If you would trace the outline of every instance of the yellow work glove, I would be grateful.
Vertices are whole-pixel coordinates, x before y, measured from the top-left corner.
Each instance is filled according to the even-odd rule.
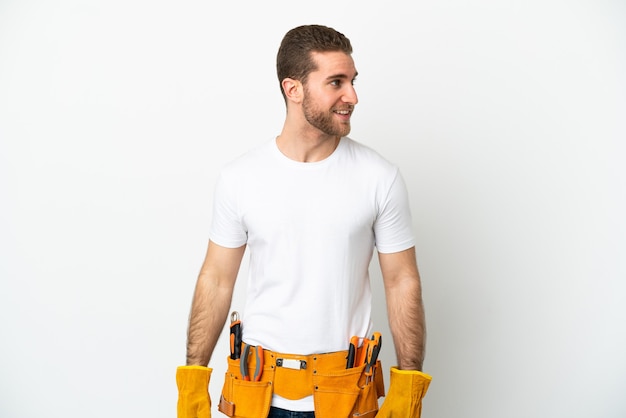
[[[210,396],[208,392],[208,386],[212,370],[213,369],[201,366],[181,366],[177,368],[176,379],[179,394],[177,408],[177,418],[211,418],[211,403]]]
[[[411,370],[400,370],[392,366],[389,390],[381,407],[376,416],[378,418],[419,418],[421,415],[423,397],[425,396],[432,378],[431,376],[419,371]]]

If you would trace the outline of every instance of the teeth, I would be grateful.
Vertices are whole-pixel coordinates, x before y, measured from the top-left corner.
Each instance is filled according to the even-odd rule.
[[[341,114],[343,115],[346,115],[350,113],[350,111],[344,110],[339,110],[335,112]]]

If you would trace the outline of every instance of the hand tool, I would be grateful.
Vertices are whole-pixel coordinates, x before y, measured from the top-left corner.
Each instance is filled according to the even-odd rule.
[[[242,343],[243,347],[241,356],[240,361],[240,370],[242,379],[246,381],[251,381],[250,376],[248,370],[248,359],[250,352],[251,347],[255,354],[255,369],[253,377],[253,381],[260,381],[263,372],[264,360],[263,349],[260,345],[258,346],[252,346],[246,343]]]
[[[374,332],[371,339],[368,343],[366,351],[366,366],[364,371],[366,376],[371,377],[381,348],[382,342],[382,335],[378,332]]]
[[[236,311],[231,312],[230,338],[230,358],[234,360],[239,359],[241,354],[242,334],[241,326],[241,322],[239,319],[239,313]]]
[[[359,336],[353,336],[350,340],[348,353],[347,362],[346,368],[353,368],[355,365],[356,356],[358,347],[359,340]]]
[[[358,367],[366,363],[367,357],[367,349],[369,345],[369,341],[371,341],[367,338],[363,338],[362,345],[362,346],[357,348],[357,353],[354,367]]]

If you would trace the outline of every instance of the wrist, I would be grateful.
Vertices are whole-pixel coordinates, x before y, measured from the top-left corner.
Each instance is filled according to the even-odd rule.
[[[432,380],[432,376],[419,370],[415,370],[399,369],[398,367],[394,367],[392,366],[390,370],[391,374],[407,376],[419,376],[424,378],[428,380]]]
[[[399,362],[397,366],[394,366],[398,369],[401,370],[405,370],[422,371],[423,367],[423,363],[421,362]]]
[[[178,366],[178,369],[189,370],[197,370],[208,371],[212,371],[212,369],[205,366],[197,365],[186,365],[182,366]]]

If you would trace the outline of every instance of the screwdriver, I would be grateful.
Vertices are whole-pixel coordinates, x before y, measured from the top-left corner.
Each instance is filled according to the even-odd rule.
[[[234,360],[239,359],[241,355],[242,332],[241,329],[241,322],[239,319],[239,313],[236,311],[231,312],[230,338],[230,358]]]
[[[355,364],[356,355],[358,347],[359,339],[360,338],[356,336],[352,336],[354,337],[351,337],[349,346],[346,369],[347,368],[353,368]]]

